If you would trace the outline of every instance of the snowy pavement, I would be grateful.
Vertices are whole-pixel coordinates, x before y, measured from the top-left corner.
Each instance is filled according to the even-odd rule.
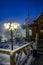
[[[0,54],[0,65],[2,64],[5,65],[10,65],[10,56],[5,54]]]
[[[4,55],[6,54],[2,55],[4,54],[0,54],[0,65],[10,65],[10,56],[8,55]],[[31,55],[25,64],[26,65],[30,65],[30,64],[33,59],[32,55]],[[23,59],[24,62],[25,55],[23,53],[21,60]]]
[[[0,65],[10,65],[10,56],[5,54],[0,54]],[[11,50],[11,44],[9,44],[9,48],[6,48],[6,50]],[[19,46],[18,45],[14,45],[13,48],[14,49],[18,48]],[[1,48],[0,47],[0,49],[1,49]]]

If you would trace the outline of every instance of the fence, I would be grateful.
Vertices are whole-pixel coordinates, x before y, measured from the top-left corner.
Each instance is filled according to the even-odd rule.
[[[23,65],[23,62],[20,64],[19,63],[21,56],[22,58],[22,54],[23,52],[26,56],[26,59],[24,61],[25,62],[30,54],[29,50],[31,46],[32,49],[33,45],[33,41],[31,42],[26,44],[12,51],[13,50],[10,50],[0,49],[0,53],[10,55],[10,65],[18,65],[16,64],[20,65]],[[16,56],[17,54],[17,58]],[[16,61],[15,59],[16,57]],[[19,57],[19,58],[18,59],[18,57]],[[16,63],[16,62],[17,62],[18,63]]]

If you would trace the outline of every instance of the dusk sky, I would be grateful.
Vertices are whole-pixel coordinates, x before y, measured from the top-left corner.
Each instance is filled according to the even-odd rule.
[[[5,20],[12,20],[16,21],[20,23],[24,23],[26,16],[27,18],[28,12],[28,8],[29,10],[29,14],[31,18],[35,18],[39,16],[41,13],[42,11],[43,13],[43,0],[0,0],[0,22],[4,21]]]

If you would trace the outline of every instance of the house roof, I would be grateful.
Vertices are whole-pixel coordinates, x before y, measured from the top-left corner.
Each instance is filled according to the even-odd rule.
[[[28,17],[25,19],[25,23],[28,24],[33,24],[34,23],[34,19],[30,17]]]
[[[41,16],[37,16],[39,17],[35,19],[35,22],[41,20],[43,20],[43,12],[39,15]]]

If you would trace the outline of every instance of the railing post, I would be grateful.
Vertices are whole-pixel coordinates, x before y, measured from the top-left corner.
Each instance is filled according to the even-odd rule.
[[[15,65],[15,56],[14,55],[10,55],[10,65]]]

